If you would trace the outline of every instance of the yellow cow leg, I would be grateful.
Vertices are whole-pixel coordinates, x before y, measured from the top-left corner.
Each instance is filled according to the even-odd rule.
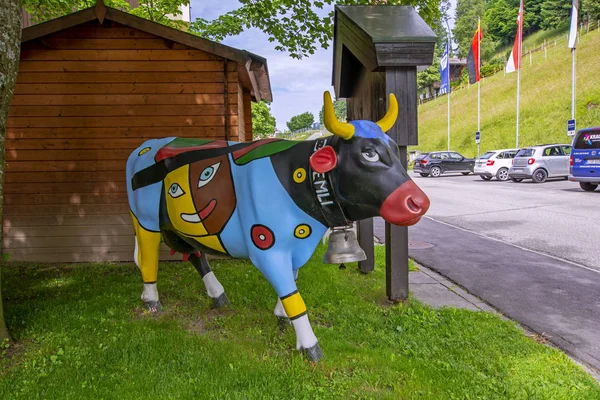
[[[136,264],[140,269],[142,275],[142,279],[144,283],[144,290],[141,297],[151,311],[156,312],[160,309],[160,305],[156,285],[158,270],[159,249],[161,237],[160,233],[149,231],[142,227],[132,213],[132,218],[136,236],[135,251],[134,255]]]

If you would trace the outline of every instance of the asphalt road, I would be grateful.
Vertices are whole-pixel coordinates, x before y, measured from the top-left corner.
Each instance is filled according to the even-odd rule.
[[[424,178],[410,172],[411,177],[424,190],[431,200],[431,207],[427,214],[430,218],[492,238],[500,240],[526,249],[533,250],[592,268],[600,271],[600,190],[590,193],[581,191],[578,184],[564,180],[551,181],[541,184],[535,184],[530,181],[524,181],[520,183],[492,181],[483,181],[477,176],[450,175],[437,178]]]

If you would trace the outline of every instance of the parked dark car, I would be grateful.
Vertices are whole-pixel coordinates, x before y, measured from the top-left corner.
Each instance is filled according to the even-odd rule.
[[[462,173],[463,175],[467,175],[473,171],[475,160],[470,158],[467,158],[456,152],[450,152],[433,152],[429,153],[423,158],[420,157],[416,159],[413,168],[413,172],[418,173],[425,178],[430,175],[433,177],[438,177],[443,174],[448,173]]]

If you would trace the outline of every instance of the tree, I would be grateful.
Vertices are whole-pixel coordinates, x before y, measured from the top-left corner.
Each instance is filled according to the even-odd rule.
[[[183,15],[179,7],[183,5],[189,5],[190,0],[138,0],[138,7],[132,9],[130,13],[152,21],[176,28],[182,29],[188,24],[184,21],[175,19],[168,16],[176,16]]]
[[[455,14],[455,25],[453,31],[454,40],[458,45],[459,49],[458,53],[459,57],[466,57],[471,46],[471,42],[477,28],[479,17],[483,17],[485,8],[484,0],[458,0],[457,2]],[[481,43],[483,47],[486,35],[485,34],[487,30],[484,23],[482,25],[482,29],[484,33],[484,38]]]
[[[21,35],[21,0],[5,0],[0,8],[0,26],[2,26],[2,36],[0,40],[0,134],[0,221],[2,220],[3,210],[3,191],[5,164],[5,148],[6,126],[8,116],[9,106],[12,98],[17,76],[18,68],[20,57]],[[1,285],[0,281],[0,341],[10,338],[9,337],[4,318],[2,302]],[[2,241],[2,233],[0,229],[0,248]]]
[[[286,124],[288,128],[291,132],[294,132],[301,129],[309,128],[314,122],[314,118],[313,114],[309,112],[304,113],[300,114],[293,117]]]
[[[125,12],[129,12],[133,14],[149,20],[179,29],[183,29],[187,23],[181,20],[176,20],[168,16],[177,16],[182,14],[181,10],[179,9],[181,5],[189,5],[189,0],[138,0],[138,6],[134,9],[126,0],[104,0],[105,5]],[[94,6],[97,0],[23,0],[23,5],[31,16],[33,22],[38,23],[62,16],[76,11]]]
[[[439,58],[435,57],[433,61],[433,64],[425,70],[421,72],[417,73],[417,86],[419,90],[426,89],[429,94],[429,97],[433,97],[433,84],[441,81],[440,70],[439,72],[440,66]]]
[[[492,37],[504,45],[513,43],[516,33],[517,26],[516,21],[518,13],[518,5],[515,7],[506,0],[492,0],[488,5],[484,17],[487,27],[487,32],[484,32],[484,36],[488,38]]]
[[[430,97],[434,96],[433,89],[433,84],[441,81],[440,70],[440,60],[443,56],[448,38],[447,22],[449,18],[448,12],[450,7],[450,2],[447,0],[441,0],[440,7],[440,16],[434,28],[437,39],[435,46],[433,64],[423,71],[417,73],[417,86],[419,90],[426,89]],[[452,52],[452,46],[449,47],[450,55]]]
[[[313,54],[317,50],[317,46],[327,49],[333,37],[333,11],[321,17],[318,12],[326,6],[335,3],[347,5],[354,4],[368,5],[385,3],[389,5],[411,5],[416,7],[423,18],[427,23],[433,24],[439,16],[439,0],[313,0],[256,0],[252,1],[244,0],[241,7],[222,15],[211,22],[200,17],[190,25],[190,31],[196,32],[201,36],[217,41],[221,41],[227,37],[237,35],[247,29],[254,27],[260,29],[268,35],[271,42],[276,42],[275,49],[287,52],[293,58],[300,58]]]
[[[542,29],[551,29],[556,28],[570,21],[571,2],[562,0],[545,0],[541,7]]]
[[[22,4],[30,15],[33,23],[40,23],[52,19],[60,17],[64,15],[72,13],[79,10],[91,7],[96,4],[96,0],[23,0]],[[131,6],[124,0],[105,0],[106,5],[126,12],[130,10]]]
[[[582,0],[581,11],[583,15],[582,21],[583,19],[594,22],[600,20],[600,2],[596,0]]]
[[[347,121],[347,103],[344,101],[338,100],[334,100],[333,103],[334,107],[334,111],[336,118],[340,121]],[[322,125],[324,122],[324,106],[320,109],[319,116],[319,120]]]
[[[271,114],[271,110],[268,102],[261,101],[257,103],[251,103],[252,115],[252,129],[254,138],[264,138],[274,133],[276,125],[276,121],[275,117]]]

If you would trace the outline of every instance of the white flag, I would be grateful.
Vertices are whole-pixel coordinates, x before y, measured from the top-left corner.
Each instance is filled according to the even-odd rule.
[[[576,47],[577,32],[578,16],[578,0],[573,0],[572,3],[571,24],[570,27],[568,47],[572,49]]]

